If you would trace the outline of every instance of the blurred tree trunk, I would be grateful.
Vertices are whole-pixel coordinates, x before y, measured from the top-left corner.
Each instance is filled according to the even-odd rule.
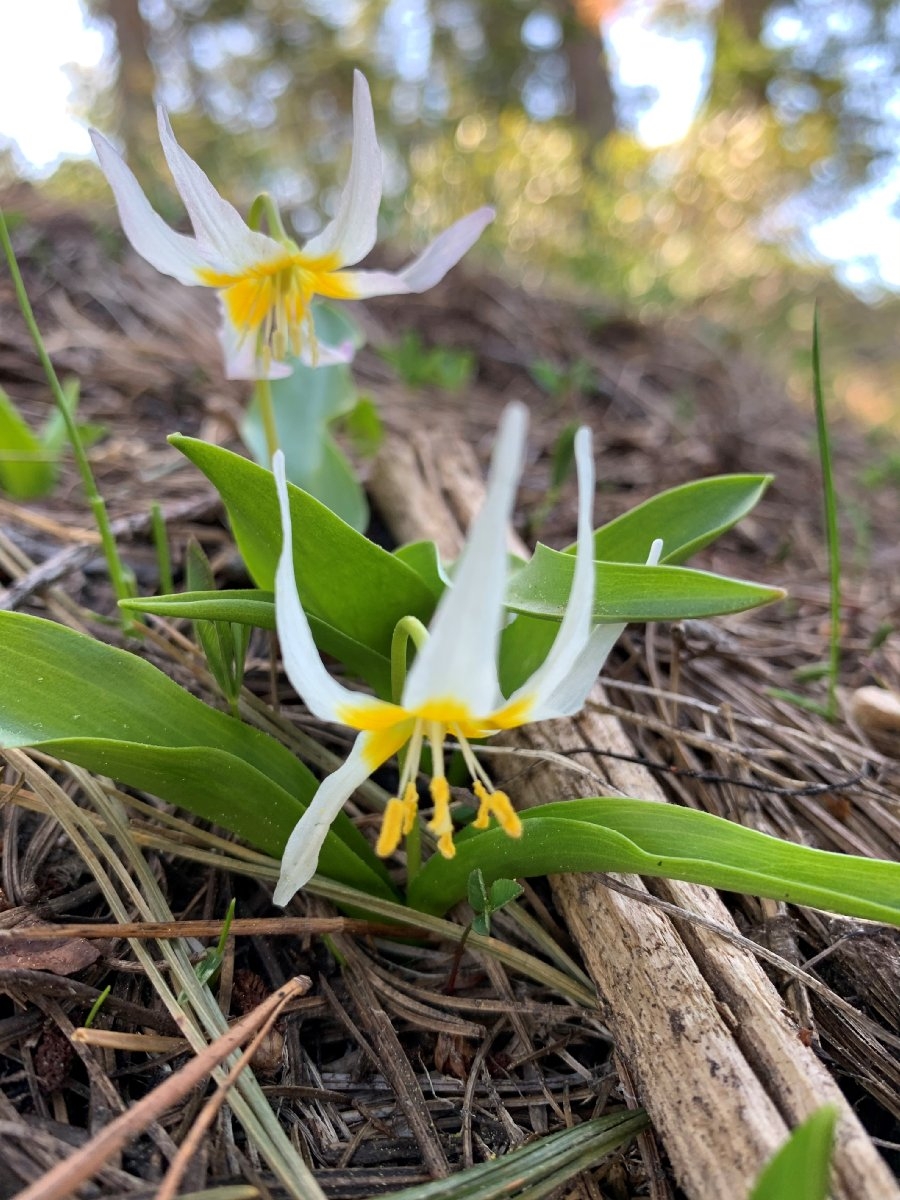
[[[576,35],[566,40],[565,46],[574,92],[574,114],[576,122],[597,141],[601,141],[615,131],[618,126],[614,93],[612,87],[605,47],[599,31],[592,33],[578,25]]]
[[[139,0],[93,0],[94,11],[111,19],[114,28],[119,61],[116,82],[118,131],[124,143],[129,161],[139,178],[152,176],[153,148],[156,143],[154,112],[155,71],[149,51],[148,29],[140,11]]]
[[[764,15],[770,6],[771,0],[722,0],[721,9],[722,16],[735,22],[749,41],[758,42],[761,34]]]
[[[608,0],[557,0],[557,8],[564,34],[564,47],[574,94],[574,116],[577,124],[597,142],[602,141],[619,127],[607,55],[600,27],[600,17],[615,8],[615,3]]]

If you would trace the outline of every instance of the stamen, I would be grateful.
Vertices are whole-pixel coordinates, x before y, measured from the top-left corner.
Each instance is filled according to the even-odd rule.
[[[391,798],[388,802],[383,817],[382,824],[376,846],[376,854],[381,857],[386,857],[392,854],[399,844],[405,818],[405,811],[403,803],[399,798]]]
[[[438,850],[446,858],[451,858],[455,856],[456,850],[453,841],[453,828],[449,809],[450,791],[446,777],[442,774],[432,778],[429,789],[434,806],[434,813],[427,827],[438,836]]]
[[[465,763],[470,775],[473,780],[480,780],[488,790],[492,790],[491,780],[486,771],[475,755],[467,739],[457,725],[451,725],[450,729],[457,741]]]
[[[385,810],[375,852],[381,857],[388,857],[397,849],[402,836],[408,836],[412,829],[416,818],[418,806],[418,794],[414,783],[410,782],[405,785],[402,799],[398,797],[390,799]]]
[[[480,830],[488,828],[490,817],[494,817],[503,831],[509,836],[517,838],[522,835],[522,823],[507,794],[502,791],[489,791],[480,780],[476,779],[473,783],[473,790],[479,801],[479,809],[472,826]]]
[[[414,783],[408,782],[405,788],[402,803],[404,811],[403,827],[402,831],[404,836],[408,836],[411,832],[414,825],[418,809],[418,795],[416,787]]]

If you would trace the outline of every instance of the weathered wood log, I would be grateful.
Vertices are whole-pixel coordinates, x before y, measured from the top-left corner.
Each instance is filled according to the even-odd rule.
[[[841,1111],[833,1169],[835,1200],[900,1200],[900,1190],[831,1075],[800,1037],[799,1030],[754,955],[709,929],[679,920],[606,887],[598,875],[553,876],[552,889],[596,986],[603,1015],[671,1161],[678,1182],[692,1200],[746,1197],[759,1171],[794,1126],[826,1102],[837,1105]],[[458,443],[437,445],[426,433],[405,444],[393,440],[382,454],[370,481],[374,500],[399,541],[433,538],[445,558],[457,556],[468,524],[483,495],[482,477],[473,453]],[[603,711],[604,695],[599,683],[584,711],[575,718],[528,727],[503,736],[507,744],[563,752],[578,745],[635,754],[621,723]],[[513,756],[497,756],[490,766],[498,781],[509,780],[514,800],[521,807],[587,794],[585,773],[529,758],[526,767]],[[737,933],[730,914],[714,890],[680,882],[653,881],[654,894]],[[594,793],[610,792],[667,802],[654,777],[638,764],[608,760]],[[628,877],[630,886],[646,890],[639,879]]]

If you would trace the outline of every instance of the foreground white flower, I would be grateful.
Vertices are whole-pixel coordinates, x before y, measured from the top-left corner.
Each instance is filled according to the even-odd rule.
[[[289,353],[314,366],[349,357],[345,348],[317,347],[310,306],[314,296],[340,300],[422,292],[436,285],[471,247],[495,214],[487,207],[468,214],[437,237],[414,261],[399,272],[341,270],[359,262],[374,246],[382,186],[382,169],[369,88],[362,73],[354,72],[352,156],[350,170],[334,219],[302,248],[286,235],[270,236],[250,229],[233,206],[219,195],[206,175],[176,142],[166,110],[157,110],[162,148],[196,235],[192,238],[171,230],[152,208],[131,170],[110,143],[94,129],[90,133],[103,171],[114,193],[122,226],[134,249],[158,270],[186,284],[217,288],[223,311],[222,341],[227,377],[239,379],[280,378],[292,372],[284,360]]]
[[[527,410],[516,402],[505,409],[495,447],[484,505],[474,522],[450,586],[440,600],[424,645],[418,650],[397,705],[345,688],[324,669],[297,593],[293,562],[291,521],[283,455],[279,450],[273,461],[281,512],[283,543],[276,578],[276,619],[286,673],[311,712],[321,719],[352,727],[360,733],[345,764],[324,780],[287,842],[274,901],[283,906],[313,876],[328,828],[347,799],[380,765],[408,744],[397,795],[387,806],[377,847],[379,855],[391,854],[415,820],[418,802],[416,782],[424,743],[432,748],[432,777],[429,789],[434,808],[428,827],[437,836],[440,853],[454,856],[449,788],[444,769],[444,740],[453,736],[468,768],[479,807],[473,826],[484,830],[493,816],[510,836],[521,835],[521,823],[506,793],[495,790],[468,741],[527,723],[574,714],[583,704],[624,625],[592,626],[594,567],[591,523],[594,474],[590,431],[582,427],[575,438],[579,502],[577,547],[573,580],[566,610],[548,656],[531,678],[508,698],[502,696],[496,671],[500,637],[506,619],[503,604],[507,573],[507,529],[522,468],[527,428]],[[657,562],[662,544],[655,541],[649,561]]]

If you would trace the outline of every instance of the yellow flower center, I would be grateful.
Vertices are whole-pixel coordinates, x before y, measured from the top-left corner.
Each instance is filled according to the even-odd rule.
[[[255,338],[257,356],[267,371],[272,360],[282,362],[288,354],[299,356],[307,343],[314,363],[316,358],[317,345],[310,305],[314,295],[334,299],[351,299],[356,295],[346,276],[338,272],[339,261],[336,255],[309,259],[298,250],[286,246],[284,257],[255,265],[239,276],[210,270],[198,272],[202,283],[219,289],[230,322],[239,333],[241,341],[249,337]]]
[[[376,849],[379,856],[388,856],[396,850],[402,837],[411,831],[419,808],[416,782],[423,748],[427,740],[432,752],[432,777],[429,788],[434,811],[426,826],[435,835],[439,852],[448,859],[455,856],[450,805],[451,795],[444,764],[444,741],[448,735],[455,739],[468,769],[479,807],[473,827],[486,830],[492,817],[509,836],[521,837],[522,823],[506,793],[495,790],[488,775],[475,756],[469,739],[524,723],[531,700],[520,701],[482,720],[475,719],[464,705],[451,699],[430,702],[414,712],[397,705],[381,704],[370,707],[346,708],[339,714],[342,721],[369,734],[366,753],[373,770],[404,745],[407,749],[397,793],[387,804]]]

